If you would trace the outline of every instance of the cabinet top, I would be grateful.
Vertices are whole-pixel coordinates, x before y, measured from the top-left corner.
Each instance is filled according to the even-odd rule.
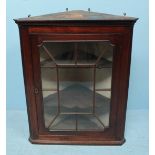
[[[19,24],[20,23],[36,23],[36,22],[40,23],[44,22],[65,21],[108,21],[114,22],[118,21],[125,22],[129,21],[130,22],[137,22],[135,21],[139,18],[125,16],[121,16],[108,14],[95,12],[90,11],[76,10],[72,10],[74,11],[70,11],[55,13],[49,14],[38,16],[23,18],[15,19],[15,22]]]

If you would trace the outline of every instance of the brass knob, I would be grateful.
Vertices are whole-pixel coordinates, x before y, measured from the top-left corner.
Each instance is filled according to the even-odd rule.
[[[40,93],[39,92],[38,88],[34,88],[34,93],[36,94]]]

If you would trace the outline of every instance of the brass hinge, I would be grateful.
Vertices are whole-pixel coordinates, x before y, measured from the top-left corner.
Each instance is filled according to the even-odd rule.
[[[40,93],[39,92],[38,88],[34,88],[34,93],[36,94]]]

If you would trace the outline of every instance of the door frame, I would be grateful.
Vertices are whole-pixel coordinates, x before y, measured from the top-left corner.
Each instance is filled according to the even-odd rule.
[[[119,73],[121,72],[121,61],[122,49],[123,35],[119,33],[115,34],[105,33],[106,34],[100,34],[54,34],[48,35],[44,34],[30,35],[31,51],[34,72],[33,73],[34,83],[34,87],[38,89],[38,90],[41,90],[41,80],[40,63],[39,50],[38,46],[44,41],[48,40],[56,42],[57,41],[62,41],[60,42],[67,41],[79,41],[84,40],[88,41],[88,39],[92,41],[103,41],[107,40],[111,42],[111,44],[115,44],[116,49],[113,56],[113,58],[112,77],[111,100],[109,128],[106,130],[102,132],[98,131],[78,131],[77,133],[69,131],[55,131],[50,132],[45,128],[44,123],[43,111],[42,98],[42,93],[39,91],[38,94],[35,94],[35,98],[37,111],[37,115],[39,135],[41,136],[45,136],[50,138],[59,137],[72,137],[72,139],[78,139],[82,138],[86,139],[90,138],[95,140],[96,137],[101,140],[106,139],[112,139],[114,140],[117,136],[117,129],[116,131],[117,126],[118,108],[120,107],[119,103],[120,97],[119,99],[120,93],[120,86],[119,88],[121,78]]]

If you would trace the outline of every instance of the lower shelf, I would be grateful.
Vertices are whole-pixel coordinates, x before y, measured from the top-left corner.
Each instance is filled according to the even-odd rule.
[[[44,111],[45,127],[50,131],[84,131],[102,131],[109,126],[110,101],[110,99],[98,93],[95,93],[95,103],[93,107],[93,91],[88,88],[78,84],[74,84],[60,91],[60,111],[58,111],[57,98],[58,93],[51,94],[44,98]]]
[[[55,120],[49,127],[49,131],[97,131],[95,130],[99,131],[99,130],[103,131],[106,127],[102,122],[98,116],[91,114],[60,114],[56,116]]]

